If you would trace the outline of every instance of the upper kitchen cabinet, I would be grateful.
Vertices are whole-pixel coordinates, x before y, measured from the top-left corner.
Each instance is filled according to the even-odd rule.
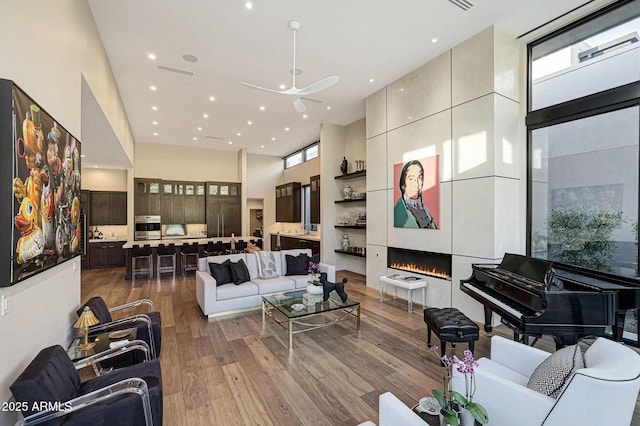
[[[92,191],[90,198],[90,210],[91,214],[89,223],[92,225],[127,225],[127,192],[99,191]]]
[[[160,191],[161,183],[161,179],[156,179],[136,178],[134,181],[135,190],[134,197],[134,216],[157,215],[161,215],[161,196]]]
[[[276,222],[282,222],[297,223],[301,222],[301,182],[291,182],[276,187]]]
[[[206,222],[205,211],[205,184],[201,182],[185,182],[184,209],[184,223],[191,224],[203,224]]]
[[[309,202],[310,214],[310,223],[315,224],[320,224],[320,175],[310,177],[310,198]]]

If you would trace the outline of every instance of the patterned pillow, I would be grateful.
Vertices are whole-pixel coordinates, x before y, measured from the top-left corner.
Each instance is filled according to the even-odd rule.
[[[585,367],[582,353],[578,345],[572,345],[561,349],[552,354],[539,365],[534,371],[528,381],[527,387],[538,392],[550,397],[555,398],[560,394],[562,390],[576,370]]]
[[[260,279],[265,279],[274,278],[279,276],[277,269],[275,257],[277,255],[273,252],[261,251],[253,253],[257,258],[258,274]]]

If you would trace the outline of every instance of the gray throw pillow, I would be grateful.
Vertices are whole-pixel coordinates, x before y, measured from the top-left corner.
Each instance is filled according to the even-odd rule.
[[[578,345],[572,345],[561,349],[552,354],[539,365],[530,376],[527,387],[538,392],[550,397],[555,398],[560,394],[562,390],[576,370],[585,367],[582,353]]]

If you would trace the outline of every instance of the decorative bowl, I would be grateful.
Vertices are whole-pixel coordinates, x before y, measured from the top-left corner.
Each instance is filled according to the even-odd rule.
[[[423,411],[424,411],[431,415],[438,415],[440,411],[440,406],[438,402],[435,398],[431,397],[424,397],[420,399],[419,404]]]

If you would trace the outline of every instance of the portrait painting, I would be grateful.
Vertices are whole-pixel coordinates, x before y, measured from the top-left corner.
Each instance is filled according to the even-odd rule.
[[[440,220],[439,167],[439,155],[425,158],[416,159],[394,165],[394,228],[410,228],[439,229]]]

